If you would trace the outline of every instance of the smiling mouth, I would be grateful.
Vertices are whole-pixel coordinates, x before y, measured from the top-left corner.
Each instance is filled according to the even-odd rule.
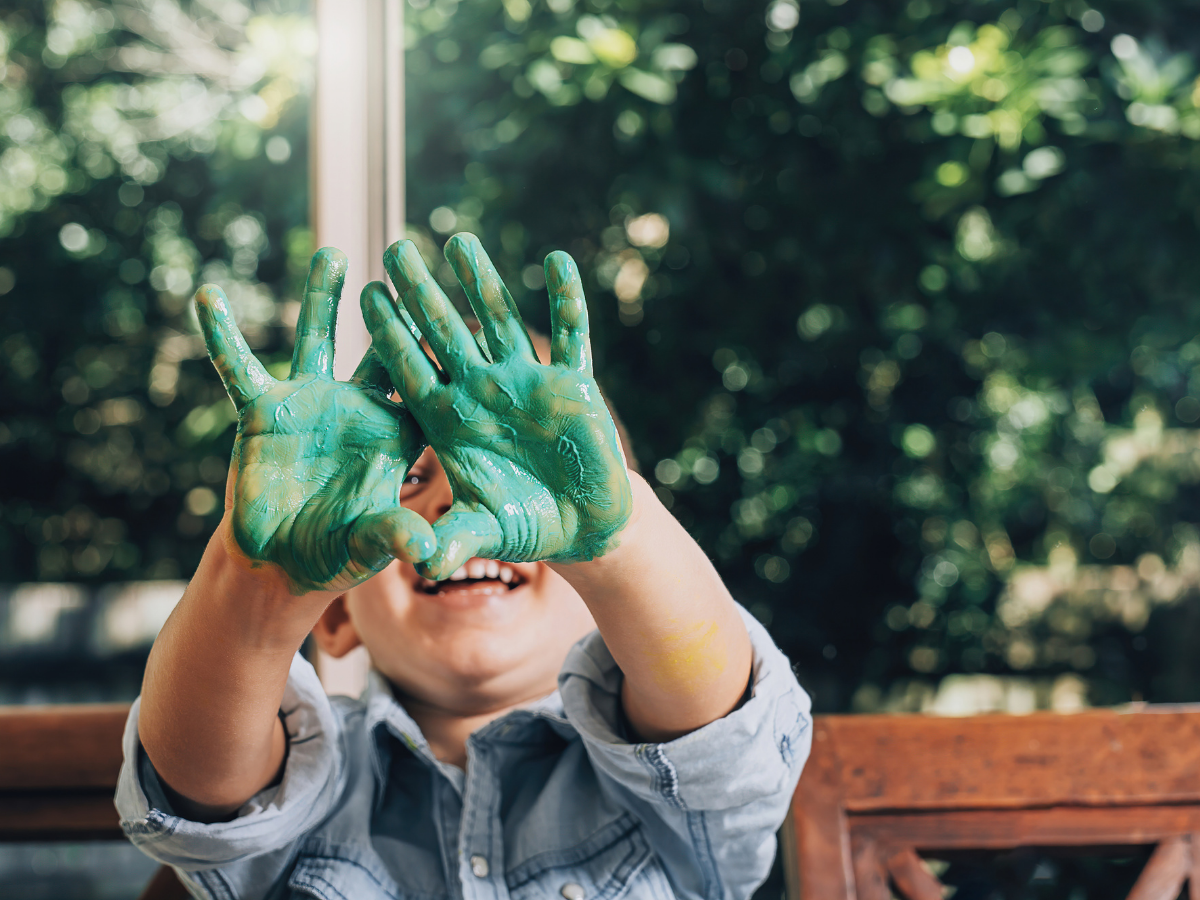
[[[444,580],[436,581],[422,577],[418,579],[417,589],[428,595],[473,591],[495,593],[510,591],[524,584],[526,579],[513,567],[505,563],[477,558],[472,558]]]

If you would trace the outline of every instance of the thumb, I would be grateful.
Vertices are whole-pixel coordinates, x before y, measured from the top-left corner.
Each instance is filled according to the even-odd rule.
[[[362,515],[351,528],[348,540],[349,555],[352,561],[374,572],[381,570],[389,564],[393,558],[415,563],[428,558],[435,551],[436,543],[433,529],[421,516],[409,509],[397,508],[387,512]]]
[[[434,523],[433,530],[437,537],[437,549],[423,562],[417,566],[418,573],[433,580],[440,580],[447,577],[473,556],[491,557],[500,551],[503,537],[499,524],[491,513],[484,511],[472,511],[462,507],[454,506]]]

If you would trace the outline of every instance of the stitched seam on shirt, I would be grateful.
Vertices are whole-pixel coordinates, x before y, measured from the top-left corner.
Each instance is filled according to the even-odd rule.
[[[443,787],[438,784],[435,780],[431,786],[430,797],[430,824],[434,833],[437,851],[436,858],[441,866],[443,878],[446,882],[448,891],[452,891],[451,887],[450,862],[444,838],[447,818],[444,814],[442,796]]]
[[[500,820],[500,786],[494,773],[489,772],[492,776],[489,793],[490,799],[487,821],[487,843],[489,856],[492,855],[492,850],[496,842],[495,830]],[[494,894],[499,897],[499,884],[492,880],[489,884]],[[501,846],[500,858],[503,858],[503,846]]]
[[[661,779],[659,771],[647,757],[647,753],[651,746],[647,744],[641,744],[634,747],[634,756],[647,770],[649,778],[649,788],[653,793],[657,794],[661,793],[660,785]]]
[[[381,740],[381,728],[383,735],[387,735],[386,726],[382,723],[377,723],[368,731],[369,745],[367,749],[368,761],[372,771],[374,784],[373,789],[373,809],[378,810],[385,800],[387,775],[391,760],[391,747],[386,747],[387,759],[384,758],[385,748],[380,746]]]
[[[707,827],[707,819],[704,811],[687,813],[688,828],[704,882],[703,896],[718,899],[723,897],[720,875],[716,865],[713,849]]]
[[[567,866],[577,866],[603,853],[627,838],[636,834],[640,825],[629,813],[625,813],[576,846],[563,851],[550,851],[539,854],[525,861],[505,876],[505,881],[509,891],[515,891],[549,871]],[[640,841],[634,843],[632,854],[645,845]]]
[[[326,879],[321,879],[321,885],[317,884],[315,878],[301,878],[293,877],[289,883],[289,887],[295,890],[304,890],[313,894],[322,900],[347,900],[339,890],[335,896],[325,892],[322,887],[333,888]]]
[[[121,825],[123,833],[129,837],[137,836],[154,841],[161,840],[171,836],[176,830],[181,820],[173,816],[168,816],[160,810],[152,808],[142,822],[126,822]]]
[[[597,896],[596,900],[612,900],[626,893],[634,877],[645,866],[651,855],[649,847],[645,841],[640,839],[641,835],[636,832],[631,836],[636,839],[631,841],[630,850],[620,861],[615,868],[607,889],[602,890]]]
[[[680,795],[680,788],[677,770],[668,758],[660,744],[641,744],[634,753],[647,767],[651,773],[651,788],[661,795],[669,804],[678,809],[687,809]]]
[[[629,891],[630,884],[638,873],[645,868],[650,858],[650,846],[639,831],[631,835],[629,851],[613,870],[612,881],[612,889],[602,890],[596,900],[613,900]]]
[[[458,794],[459,817],[456,830],[455,818],[447,807],[446,798],[449,795],[453,801],[453,789],[446,783],[434,783],[434,807],[437,815],[441,817],[441,833],[438,837],[439,852],[448,887],[458,885],[457,896],[461,898],[463,894],[460,883],[459,848],[461,844],[462,811],[465,807],[465,794]],[[450,835],[454,836],[453,844],[446,838]]]
[[[236,900],[236,896],[231,886],[219,870],[212,870],[207,872],[196,872],[191,875],[208,893],[215,900]]]
[[[306,867],[301,867],[301,871],[292,875],[288,885],[302,886],[317,890],[319,882],[336,895],[339,900],[350,900],[326,877],[320,873],[310,873],[306,871]],[[305,863],[309,860],[319,860],[339,863],[353,866],[362,871],[388,896],[400,900],[400,896],[388,890],[385,884],[380,881],[369,868],[352,859],[344,857],[325,855],[311,855],[304,858]],[[322,894],[323,900],[330,900]]]
[[[811,718],[801,711],[799,718],[800,725],[796,732],[796,758],[799,759],[802,765],[806,757],[802,758],[800,753],[799,746],[803,741],[803,737],[808,731],[811,725]]]
[[[471,856],[472,848],[469,844],[474,836],[475,821],[479,813],[477,800],[478,790],[478,769],[481,763],[477,753],[474,767],[469,765],[467,776],[464,782],[462,799],[463,811],[457,843]],[[461,865],[462,852],[460,850],[459,857]],[[466,815],[469,807],[469,819]]]

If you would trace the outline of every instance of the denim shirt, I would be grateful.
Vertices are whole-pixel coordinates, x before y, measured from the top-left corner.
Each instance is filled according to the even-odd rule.
[[[591,900],[749,897],[768,874],[781,824],[811,743],[809,700],[763,627],[743,610],[754,648],[751,691],[737,711],[666,744],[627,741],[619,702],[622,674],[597,632],[572,648],[559,678],[559,690],[534,706],[510,712],[469,736],[466,771],[436,760],[416,724],[376,673],[361,701],[325,695],[312,667],[299,656],[293,662],[281,713],[290,741],[282,781],[249,800],[231,821],[203,824],[174,815],[139,741],[137,701],[128,720],[116,803],[125,833],[143,852],[174,867],[193,895],[204,898],[317,898],[321,900],[534,900]]]

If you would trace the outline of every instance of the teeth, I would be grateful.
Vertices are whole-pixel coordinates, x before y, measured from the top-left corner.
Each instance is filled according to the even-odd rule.
[[[497,579],[506,584],[510,584],[514,582],[521,583],[516,571],[510,566],[495,560],[472,558],[447,577],[444,581],[454,581],[492,579]],[[431,580],[427,578],[421,577],[416,584],[420,589],[430,592],[437,592],[440,582]]]

